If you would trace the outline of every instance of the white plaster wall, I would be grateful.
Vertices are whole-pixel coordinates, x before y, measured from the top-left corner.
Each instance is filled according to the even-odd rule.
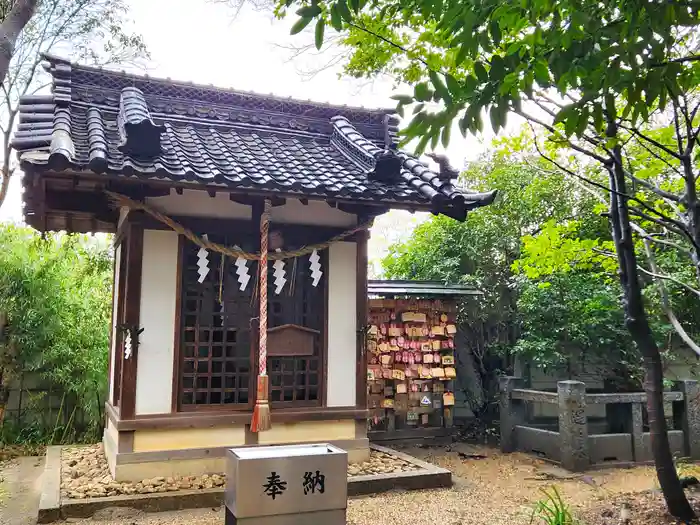
[[[328,304],[328,337],[327,390],[326,399],[328,407],[355,406],[356,402],[356,298],[356,253],[357,247],[355,243],[339,242],[329,247]]]
[[[249,219],[253,216],[251,207],[230,200],[227,193],[219,192],[212,198],[205,190],[184,190],[182,195],[178,195],[172,188],[168,196],[147,198],[145,202],[155,205],[162,211],[169,214],[188,216],[201,216],[211,218],[220,218]]]
[[[343,212],[321,201],[308,201],[307,205],[302,204],[299,200],[293,199],[287,199],[285,205],[281,206],[273,207],[271,211],[271,222],[276,223],[311,224],[342,227],[356,224],[356,215]]]
[[[114,381],[116,362],[115,347],[116,349],[116,325],[118,324],[117,313],[120,268],[121,250],[121,244],[116,249],[114,254],[115,260],[115,269],[113,285],[112,325],[111,330],[112,337],[111,337],[110,360],[111,365],[110,369],[109,386],[109,401],[112,402],[114,389]]]
[[[169,196],[148,198],[146,202],[154,205],[166,213],[176,215],[251,220],[253,207],[230,201],[228,193],[219,192],[212,198],[204,190],[184,190],[182,195],[177,194],[172,190]],[[285,205],[273,207],[271,213],[271,221],[279,223],[312,224],[331,226],[347,226],[356,224],[356,216],[331,207],[322,201],[309,201],[307,205],[303,205],[298,199],[287,199]]]
[[[139,342],[135,409],[136,415],[163,413],[171,413],[173,363],[174,357],[174,327],[176,311],[178,236],[175,232],[162,230],[144,230],[142,277],[140,307],[140,326],[144,329],[140,336]]]

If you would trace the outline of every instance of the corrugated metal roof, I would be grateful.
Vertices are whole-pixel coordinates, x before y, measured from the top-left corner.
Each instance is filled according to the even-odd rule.
[[[386,280],[368,280],[368,294],[371,296],[390,296],[403,295],[426,296],[454,296],[483,295],[482,291],[468,285],[454,284],[446,284],[439,281]]]

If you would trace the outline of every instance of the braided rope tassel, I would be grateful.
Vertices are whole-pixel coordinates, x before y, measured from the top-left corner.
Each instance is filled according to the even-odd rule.
[[[251,432],[259,432],[271,429],[270,410],[268,399],[267,352],[267,325],[268,303],[267,299],[268,291],[268,249],[269,223],[271,204],[270,199],[265,199],[264,210],[261,217],[260,227],[261,241],[259,280],[260,284],[259,291],[260,295],[259,308],[259,372],[257,380],[257,395],[251,423]]]

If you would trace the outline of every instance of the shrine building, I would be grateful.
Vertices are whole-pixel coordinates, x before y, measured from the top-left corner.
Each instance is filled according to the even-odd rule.
[[[119,481],[136,481],[155,476],[192,475],[224,471],[224,449],[246,445],[330,442],[348,451],[350,463],[368,458],[367,419],[367,239],[373,218],[391,209],[428,211],[462,221],[470,210],[491,203],[495,194],[459,191],[451,173],[438,173],[394,145],[398,128],[392,109],[367,109],[316,103],[134,75],[79,65],[47,55],[44,64],[51,77],[52,94],[22,97],[12,146],[17,150],[23,175],[25,222],[40,231],[107,232],[114,235],[113,307],[104,447],[112,475]]]

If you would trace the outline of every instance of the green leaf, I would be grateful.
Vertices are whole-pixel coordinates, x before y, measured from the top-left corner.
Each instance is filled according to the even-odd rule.
[[[458,95],[462,92],[462,87],[458,80],[448,73],[445,75],[447,87],[452,95]]]
[[[569,117],[573,110],[573,106],[571,104],[560,109],[555,116],[553,123],[555,124],[566,121]]]
[[[420,140],[416,148],[415,152],[416,156],[419,156],[423,154],[427,146],[428,142],[431,138],[427,135],[424,135]]]
[[[500,45],[501,37],[501,32],[499,24],[496,20],[492,20],[492,21],[489,27],[489,31],[491,35],[493,41],[496,46]]]
[[[296,14],[303,18],[312,18],[318,16],[322,11],[319,5],[315,4],[310,6],[305,6],[297,10]]]
[[[479,82],[484,83],[488,81],[489,75],[482,62],[476,62],[474,65],[474,72]]]
[[[459,119],[458,124],[461,134],[465,137],[466,137],[468,129],[469,129],[470,120],[468,112],[465,112],[465,113],[461,119]]]
[[[346,0],[339,0],[336,5],[340,14],[342,19],[349,23],[352,22],[353,18],[351,13],[348,7]]]
[[[433,94],[428,85],[427,82],[420,82],[414,86],[414,98],[419,101],[425,102],[431,99]]]
[[[549,85],[549,68],[547,62],[543,59],[537,59],[534,65],[534,69],[535,79],[541,87],[545,87]]]
[[[342,17],[339,9],[337,4],[333,4],[330,11],[331,19],[331,24],[333,28],[337,31],[342,31]]]
[[[447,101],[451,99],[450,94],[442,79],[438,73],[431,70],[429,73],[429,77],[434,88],[436,93],[440,99]]]
[[[351,9],[357,14],[359,10],[360,6],[360,0],[349,0]]]
[[[440,138],[440,130],[439,126],[435,125],[430,135],[431,139],[431,149],[433,149],[434,150],[437,146],[439,142]]]
[[[581,114],[579,115],[577,124],[575,130],[577,137],[582,137],[588,125],[589,110],[586,106],[581,109]]]
[[[460,47],[455,60],[455,66],[460,66],[465,60],[470,50],[470,46],[469,43],[463,43]]]
[[[449,144],[450,141],[451,127],[449,124],[444,127],[442,132],[441,141],[442,145],[446,148]]]
[[[425,104],[421,103],[415,106],[412,113],[415,114],[419,113],[422,111],[423,111]]]
[[[315,29],[315,45],[318,51],[320,50],[323,44],[325,25],[325,20],[322,18],[320,18],[317,23]]]
[[[292,26],[290,34],[294,35],[299,33],[307,27],[312,20],[312,18],[301,18]]]
[[[489,78],[491,81],[500,82],[503,78],[505,74],[505,68],[503,59],[499,55],[494,55],[491,60],[491,68],[489,72]]]
[[[495,134],[497,133],[500,127],[500,117],[498,108],[496,105],[492,105],[489,111],[489,115],[492,128]]]
[[[577,112],[571,111],[567,116],[566,120],[564,122],[565,133],[568,137],[574,134],[578,128],[580,116]]]
[[[598,132],[602,131],[604,123],[603,118],[603,109],[601,103],[595,103],[593,109],[593,118],[595,130]]]
[[[399,94],[389,97],[393,100],[397,101],[401,104],[410,104],[413,102],[413,98],[409,95],[404,95]]]

